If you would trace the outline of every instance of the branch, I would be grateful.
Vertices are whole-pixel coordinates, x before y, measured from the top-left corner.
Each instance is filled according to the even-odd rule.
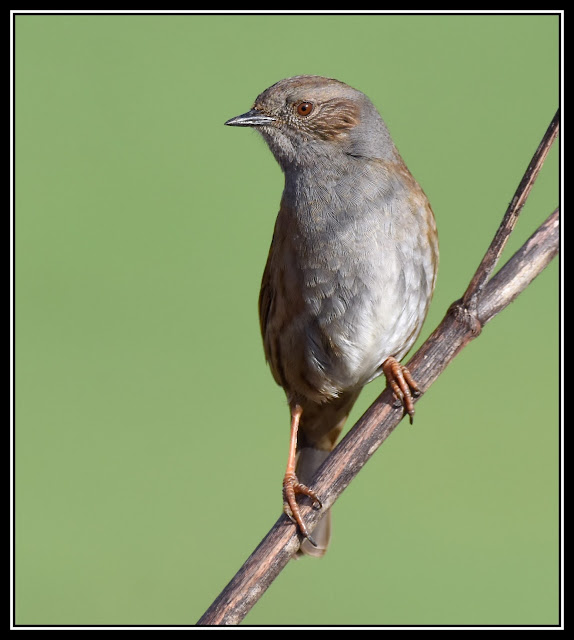
[[[517,297],[557,254],[559,246],[559,212],[557,208],[496,275],[488,281],[552,143],[558,132],[558,113],[552,122],[524,176],[493,240],[463,297],[451,305],[442,321],[408,363],[408,367],[422,391],[426,391],[463,347],[479,335],[483,326]],[[309,530],[313,530],[325,511],[330,508],[367,461],[392,432],[403,417],[403,408],[395,406],[392,391],[386,388],[352,428],[318,470],[313,480],[312,487],[321,497],[323,508],[316,511],[306,499],[302,500],[301,511]],[[283,514],[237,573],[197,623],[201,625],[220,625],[239,624],[296,552],[300,544],[299,534],[289,519]]]

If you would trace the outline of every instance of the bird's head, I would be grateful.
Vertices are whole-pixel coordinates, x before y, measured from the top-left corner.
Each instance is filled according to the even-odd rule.
[[[375,107],[366,95],[337,80],[319,76],[303,75],[281,80],[264,91],[256,99],[251,110],[227,121],[225,125],[253,127],[261,133],[282,168],[314,166],[318,159],[327,157],[334,162],[341,156],[387,159],[393,159],[396,151],[387,129]]]

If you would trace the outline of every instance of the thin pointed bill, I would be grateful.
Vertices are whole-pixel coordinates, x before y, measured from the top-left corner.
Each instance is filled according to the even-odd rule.
[[[258,109],[252,109],[250,111],[235,117],[225,122],[225,125],[232,126],[242,126],[246,127],[266,125],[275,122],[275,118],[262,114]]]

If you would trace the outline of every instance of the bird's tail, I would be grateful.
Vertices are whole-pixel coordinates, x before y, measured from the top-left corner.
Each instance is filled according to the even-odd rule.
[[[358,396],[358,393],[347,393],[328,403],[311,407],[305,407],[303,411],[297,450],[296,474],[298,481],[304,485],[311,486],[313,477],[318,469],[333,449],[350,412]],[[303,541],[299,550],[298,555],[308,555],[314,557],[321,557],[326,553],[331,537],[331,513],[329,509],[322,517],[312,533],[313,538],[317,546],[313,546],[307,539]]]

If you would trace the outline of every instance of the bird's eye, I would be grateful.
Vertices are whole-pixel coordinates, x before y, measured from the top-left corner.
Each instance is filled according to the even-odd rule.
[[[310,115],[313,110],[314,105],[310,102],[305,101],[307,102],[302,102],[297,105],[296,110],[297,114],[304,117]]]

